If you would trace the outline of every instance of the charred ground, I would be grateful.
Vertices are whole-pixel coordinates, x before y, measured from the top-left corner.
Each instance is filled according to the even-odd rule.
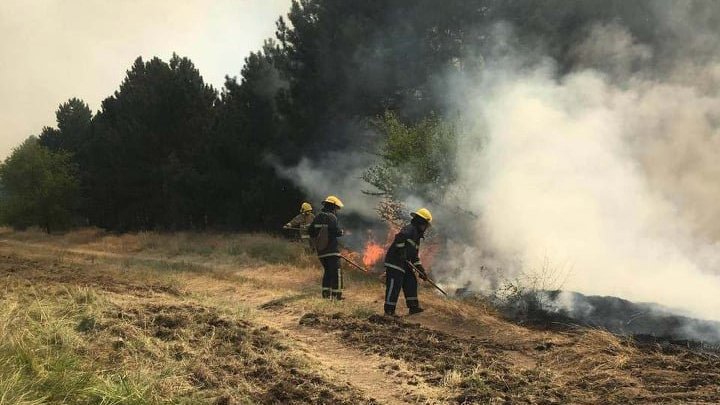
[[[637,303],[616,297],[606,296],[589,296],[575,292],[554,290],[526,292],[499,302],[496,306],[506,318],[528,326],[558,330],[580,326],[590,328],[600,328],[619,335],[632,337],[639,343],[647,344],[652,343],[674,345],[682,345],[709,352],[720,352],[720,322],[698,319],[677,314],[677,312],[657,304],[647,303]],[[465,296],[472,295],[464,291]]]

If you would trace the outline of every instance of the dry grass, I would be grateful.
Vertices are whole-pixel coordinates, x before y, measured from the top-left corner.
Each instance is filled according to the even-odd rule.
[[[293,335],[293,327],[328,335],[346,348],[389,358],[385,378],[402,386],[401,397],[417,402],[496,403],[717,403],[720,398],[720,358],[675,347],[640,346],[601,330],[542,331],[515,325],[502,319],[488,302],[475,299],[445,299],[423,286],[420,299],[429,311],[417,317],[391,321],[377,314],[382,310],[382,285],[377,278],[346,268],[346,301],[334,302],[319,299],[319,280],[321,272],[315,258],[305,253],[302,246],[264,235],[174,234],[140,233],[114,236],[93,229],[51,236],[35,231],[16,233],[0,229],[0,237],[16,244],[0,244],[0,397],[0,403],[139,403],[366,403],[373,392],[362,392],[326,376],[327,368],[305,357],[293,344],[304,335]],[[289,321],[292,327],[280,333],[264,325],[282,325]]]
[[[33,403],[141,404],[158,402],[154,388],[158,381],[154,375],[146,373],[141,369],[129,370],[107,370],[98,368],[93,359],[86,356],[91,350],[91,344],[83,335],[97,326],[99,314],[107,304],[94,290],[79,288],[45,290],[41,293],[33,288],[15,288],[5,293],[0,303],[0,389],[0,404]]]
[[[226,294],[222,299],[203,299],[200,291],[188,292],[197,276],[218,288],[226,277],[242,284],[243,279],[187,261],[129,260],[107,257],[89,262],[62,249],[64,260],[58,261],[56,253],[30,258],[20,255],[3,255],[0,269],[6,276],[0,285],[4,292],[0,301],[0,392],[0,404],[29,403],[128,404],[163,403],[329,403],[350,404],[370,401],[349,386],[328,380],[301,355],[292,353],[277,331],[253,323],[253,311]]]
[[[235,234],[182,232],[174,233],[141,232],[116,235],[93,228],[85,228],[59,235],[48,235],[37,229],[32,228],[22,232],[14,232],[6,228],[0,228],[0,237],[8,238],[16,241],[38,243],[50,243],[57,248],[72,249],[87,249],[116,254],[135,254],[142,253],[170,257],[181,257],[189,259],[215,259],[243,265],[277,264],[310,265],[314,263],[314,257],[305,252],[304,246],[294,243],[288,243],[284,239],[262,234]]]

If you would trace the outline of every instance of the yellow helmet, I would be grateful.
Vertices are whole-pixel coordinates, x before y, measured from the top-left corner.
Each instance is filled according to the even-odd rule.
[[[412,213],[411,212],[411,216],[417,216],[424,219],[425,220],[429,223],[433,222],[432,221],[432,215],[430,211],[425,208],[421,208],[416,211]]]
[[[344,206],[341,200],[338,197],[331,195],[329,196],[322,202],[327,203],[334,204],[336,207],[341,208]]]
[[[301,206],[301,213],[305,213],[310,212],[313,210],[312,205],[307,202],[303,202]]]

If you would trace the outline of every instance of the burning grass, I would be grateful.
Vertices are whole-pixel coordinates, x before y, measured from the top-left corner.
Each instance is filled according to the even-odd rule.
[[[363,265],[368,269],[380,270],[384,256],[388,246],[392,243],[394,236],[397,231],[395,227],[389,227],[384,243],[378,243],[372,231],[368,231],[365,244],[361,255]]]

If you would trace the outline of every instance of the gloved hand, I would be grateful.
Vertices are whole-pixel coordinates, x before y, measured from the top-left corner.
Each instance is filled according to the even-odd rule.
[[[415,266],[418,270],[419,276],[422,280],[427,281],[428,281],[428,278],[427,273],[422,264],[420,264]]]
[[[338,237],[339,237],[343,236],[344,232],[344,230],[339,228],[338,231]]]
[[[291,228],[290,223],[288,223],[284,225],[283,228],[283,229],[287,229]]]

